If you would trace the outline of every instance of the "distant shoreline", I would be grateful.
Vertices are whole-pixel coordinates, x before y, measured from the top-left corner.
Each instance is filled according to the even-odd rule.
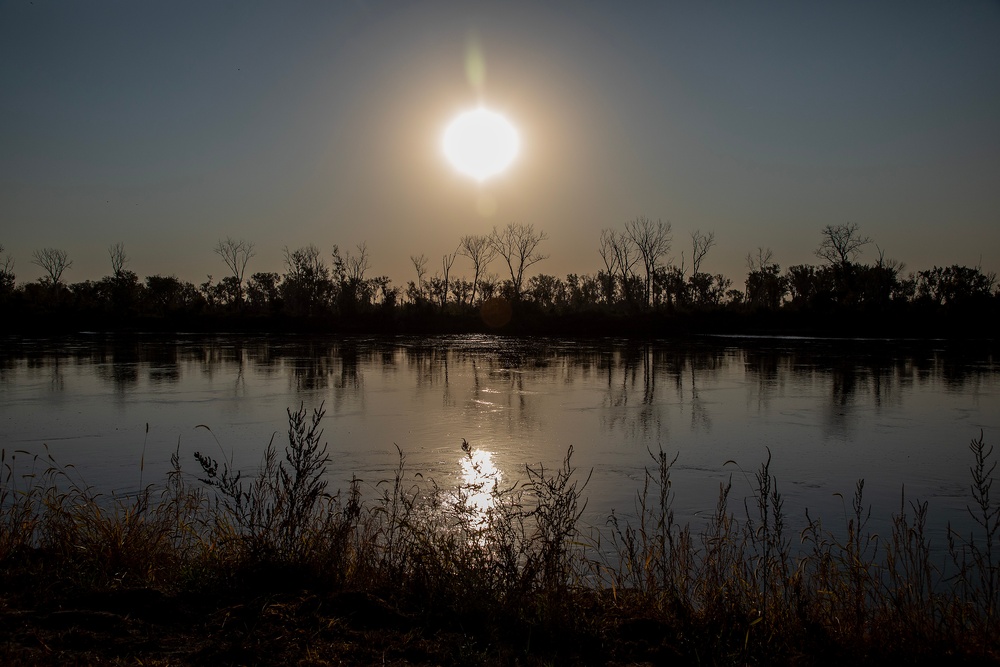
[[[278,316],[207,315],[165,318],[48,314],[6,319],[0,326],[0,335],[135,334],[325,334],[348,335],[439,335],[472,334],[584,338],[605,337],[638,338],[685,338],[693,336],[766,338],[908,340],[920,341],[943,340],[997,341],[1000,321],[997,314],[965,312],[928,317],[915,313],[853,317],[839,313],[823,314],[773,312],[747,313],[720,312],[681,314],[641,313],[630,315],[596,313],[562,314],[537,313],[530,309],[515,313],[502,326],[490,326],[472,309],[461,314],[367,314],[351,317],[337,316],[305,318]]]

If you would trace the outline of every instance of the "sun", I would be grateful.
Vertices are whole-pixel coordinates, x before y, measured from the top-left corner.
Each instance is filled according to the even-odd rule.
[[[460,172],[481,182],[505,170],[515,160],[520,148],[520,140],[517,130],[503,115],[481,107],[463,113],[454,118],[444,132],[442,144],[444,153],[449,162]]]

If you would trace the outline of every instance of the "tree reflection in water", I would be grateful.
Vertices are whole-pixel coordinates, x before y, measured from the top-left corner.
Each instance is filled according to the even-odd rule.
[[[512,503],[532,500],[522,483],[527,462],[553,463],[572,444],[582,468],[595,470],[588,521],[601,522],[603,511],[631,506],[650,451],[658,446],[681,453],[677,479],[686,491],[685,515],[696,517],[714,504],[724,461],[756,462],[766,447],[775,454],[776,471],[790,483],[788,502],[840,513],[839,494],[865,476],[873,499],[894,504],[901,483],[924,494],[950,498],[964,487],[967,467],[951,448],[995,426],[1000,381],[994,343],[719,337],[653,340],[581,339],[528,339],[488,336],[339,337],[335,336],[179,336],[137,335],[0,340],[0,422],[7,442],[26,447],[59,441],[69,461],[88,469],[89,479],[107,483],[102,489],[134,488],[144,425],[152,421],[149,442],[158,453],[145,459],[146,476],[169,471],[169,457],[180,444],[182,457],[198,446],[191,428],[209,423],[243,461],[256,462],[269,433],[284,431],[284,407],[325,403],[331,448],[337,459],[330,483],[347,486],[354,471],[376,480],[387,468],[383,457],[390,442],[410,453],[414,472],[441,505],[437,521],[449,528],[485,532],[482,522],[523,510]],[[475,439],[473,457],[458,448],[462,434]]]

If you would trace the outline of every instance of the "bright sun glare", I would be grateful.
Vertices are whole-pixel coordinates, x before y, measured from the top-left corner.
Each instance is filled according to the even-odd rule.
[[[484,108],[480,108],[460,114],[450,123],[443,136],[443,150],[450,163],[459,171],[477,180],[482,181],[499,173],[509,166],[517,155],[520,147],[520,139],[514,126],[502,115]]]

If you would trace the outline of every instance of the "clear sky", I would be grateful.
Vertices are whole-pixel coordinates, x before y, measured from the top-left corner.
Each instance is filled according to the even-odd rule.
[[[746,253],[765,245],[781,266],[821,262],[813,254],[824,225],[853,222],[911,270],[954,263],[1000,269],[1000,2],[393,2],[378,0],[295,2],[0,0],[0,242],[14,258],[18,282],[40,277],[30,253],[40,247],[63,248],[75,264],[63,278],[72,282],[109,275],[108,245],[123,242],[139,277],[159,273],[197,282],[226,272],[212,248],[221,237],[247,238],[258,247],[247,271],[283,271],[282,249],[314,243],[325,252],[367,241],[374,275],[385,274],[399,286],[415,276],[409,256],[425,254],[432,274],[464,234],[483,234],[511,222],[532,224],[550,237],[540,248],[551,257],[532,268],[555,275],[597,272],[599,232],[641,215],[672,222],[674,260],[690,255],[690,231],[715,231],[717,243],[702,267],[743,282]],[[442,156],[441,135],[451,116],[482,103],[505,114],[520,130],[523,150],[509,171],[481,185],[456,173]],[[485,77],[469,76],[478,53]],[[496,205],[490,216],[476,204],[485,198]],[[468,261],[459,258],[452,272],[468,274]]]

